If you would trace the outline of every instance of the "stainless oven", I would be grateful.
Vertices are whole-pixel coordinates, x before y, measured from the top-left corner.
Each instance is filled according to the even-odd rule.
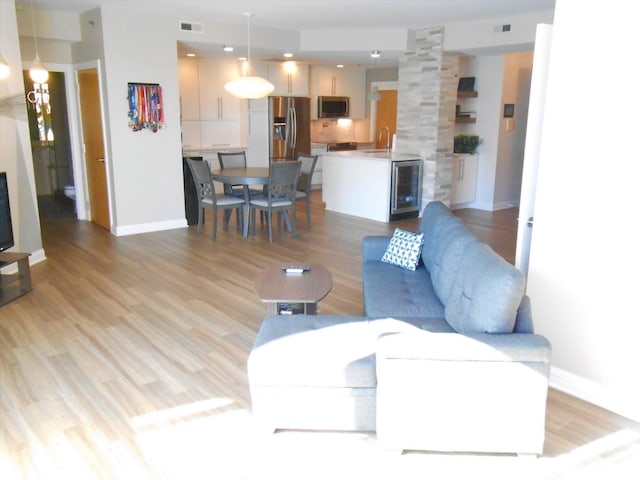
[[[422,191],[422,160],[410,160],[406,161],[396,161],[392,162],[391,194],[390,219],[393,220],[418,216],[420,210]]]

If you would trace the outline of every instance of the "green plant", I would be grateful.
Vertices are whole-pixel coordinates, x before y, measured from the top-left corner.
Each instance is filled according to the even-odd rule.
[[[454,153],[465,153],[472,154],[476,153],[477,148],[482,142],[478,135],[457,134],[459,135],[454,136]]]

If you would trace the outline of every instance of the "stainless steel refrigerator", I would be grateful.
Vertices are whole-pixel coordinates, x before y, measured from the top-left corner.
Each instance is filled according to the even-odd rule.
[[[295,159],[298,153],[310,154],[311,143],[310,134],[310,99],[306,97],[269,97],[269,123],[270,139],[269,146],[270,150],[269,154],[270,162],[275,162]]]

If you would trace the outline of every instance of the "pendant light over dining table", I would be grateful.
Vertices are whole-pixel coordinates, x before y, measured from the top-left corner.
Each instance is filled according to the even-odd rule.
[[[247,67],[246,74],[226,83],[224,87],[229,93],[237,97],[247,99],[255,99],[265,97],[274,91],[275,86],[266,79],[258,76],[251,76],[250,35],[250,19],[253,14],[249,13],[244,13],[247,17]]]

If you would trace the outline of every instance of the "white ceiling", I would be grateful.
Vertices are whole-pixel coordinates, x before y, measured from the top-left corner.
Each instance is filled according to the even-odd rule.
[[[16,0],[16,4],[28,8],[32,3],[36,8],[46,10],[60,10],[81,13],[102,5],[147,7],[178,15],[181,20],[195,21],[214,18],[216,22],[246,26],[245,13],[252,12],[251,25],[276,28],[297,30],[337,28],[415,28],[435,26],[451,23],[499,18],[554,9],[555,0]],[[330,55],[332,61],[351,61],[348,51],[339,55],[331,52],[316,52],[315,57],[308,60],[319,60]],[[200,53],[206,55],[207,47],[200,46]],[[259,52],[257,48],[255,54],[269,55],[270,52]],[[380,65],[393,60],[387,56]],[[210,51],[218,51],[218,47]]]

